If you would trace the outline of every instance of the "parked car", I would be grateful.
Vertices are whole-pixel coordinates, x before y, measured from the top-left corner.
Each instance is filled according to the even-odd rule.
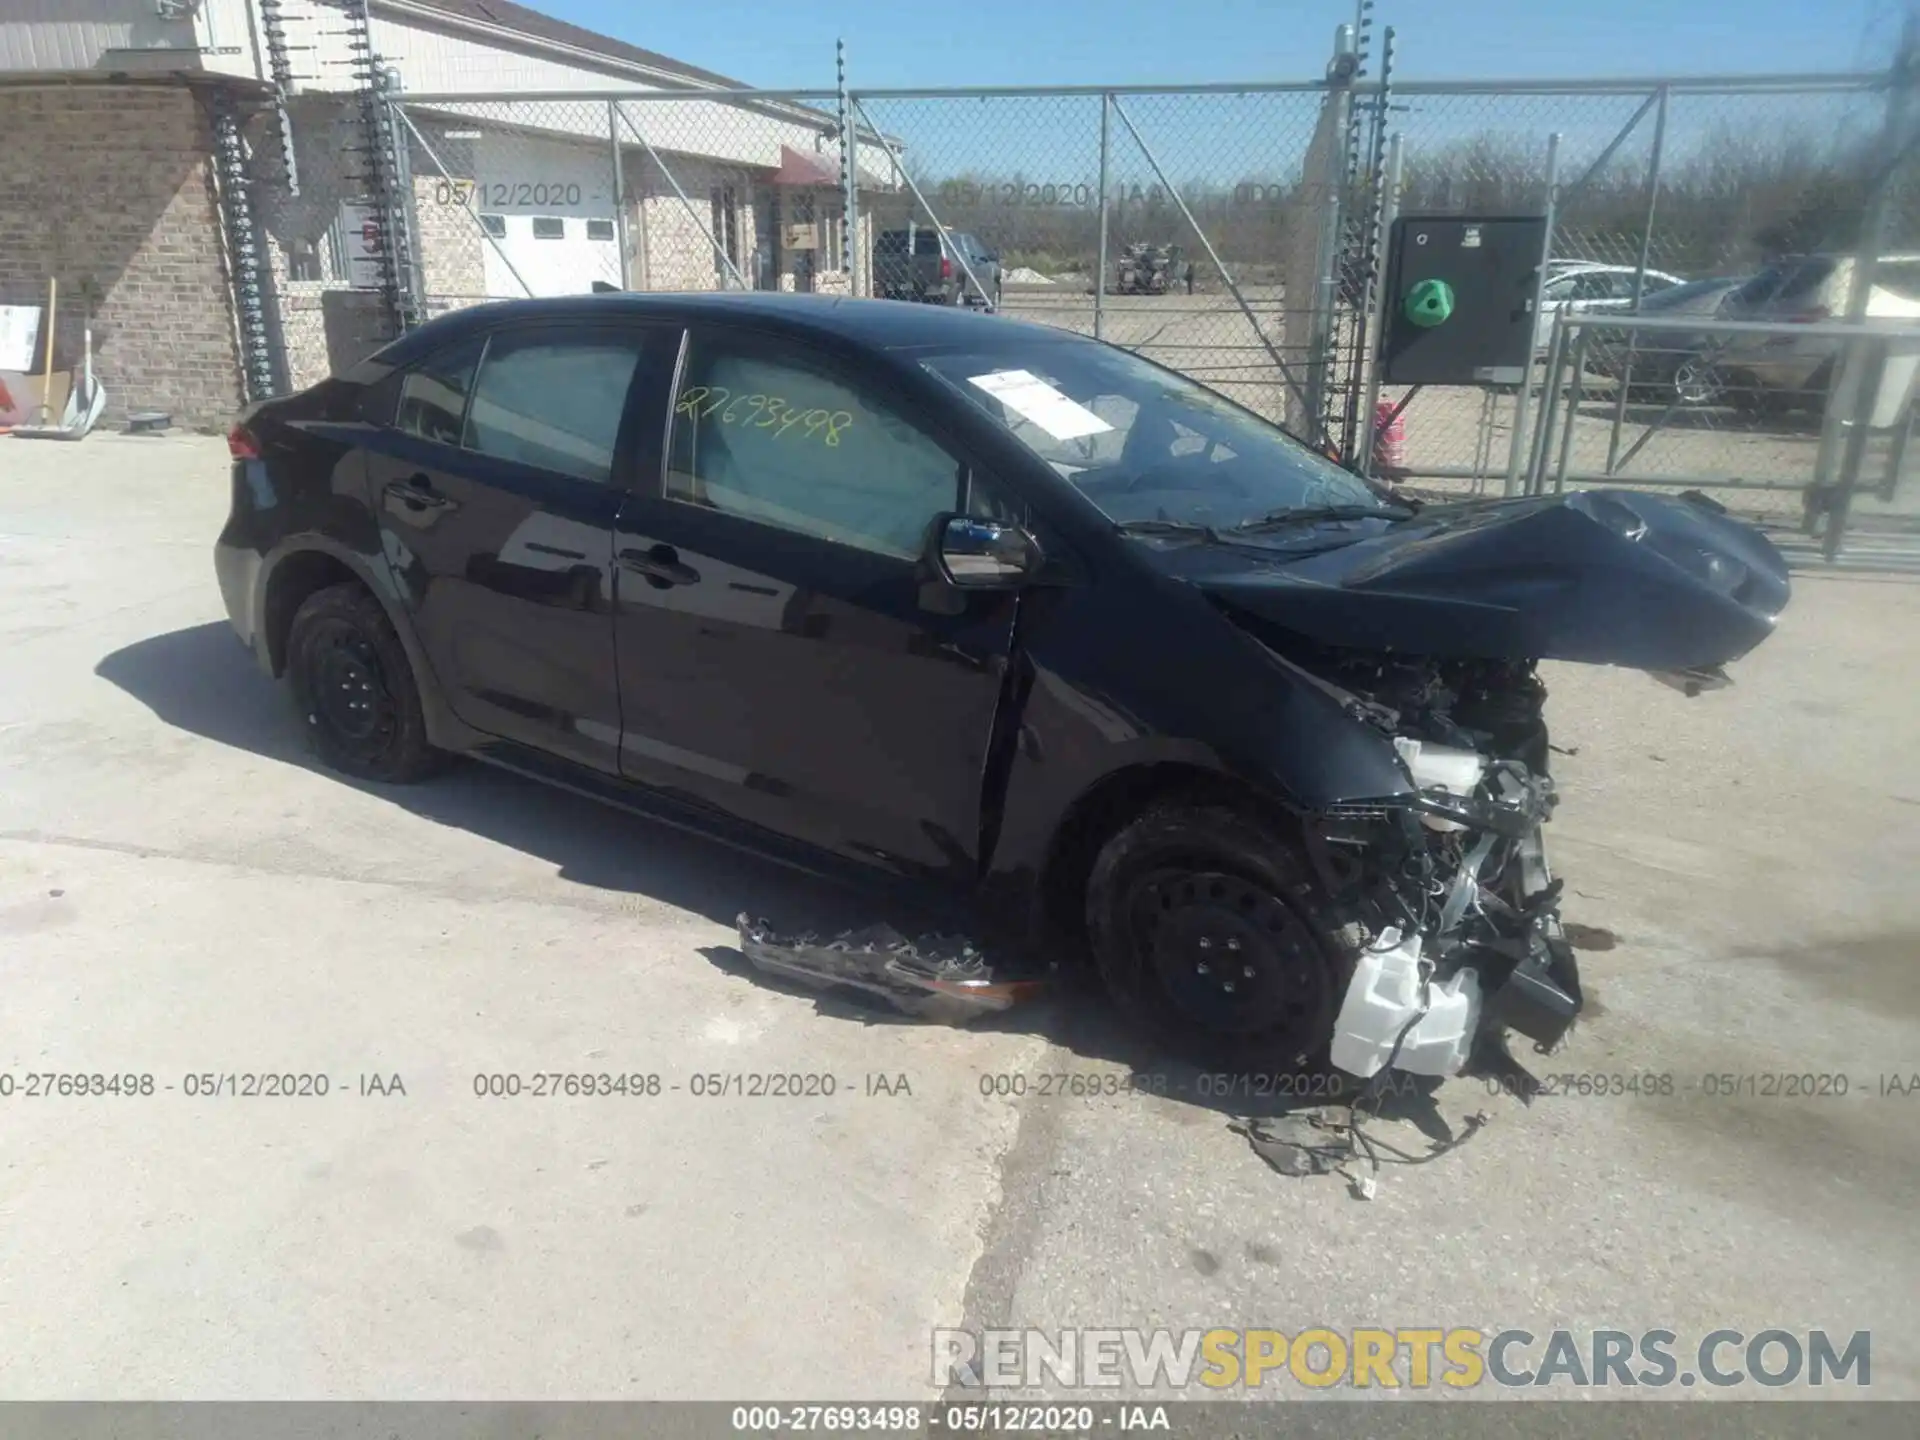
[[[1781,558],[1761,535],[1699,500],[1612,490],[1414,509],[1198,383],[1115,346],[1048,326],[872,300],[734,293],[582,296],[486,304],[439,317],[309,391],[247,406],[231,430],[231,508],[213,557],[228,616],[264,671],[288,680],[299,725],[322,762],[366,782],[417,782],[462,753],[807,865],[894,880],[961,900],[979,934],[1014,960],[1090,954],[1118,1006],[1170,1044],[1230,1064],[1281,1065],[1333,1052],[1350,1068],[1453,1073],[1473,1043],[1514,1029],[1550,1046],[1580,1011],[1581,988],[1541,841],[1553,800],[1540,659],[1644,667],[1695,690],[1768,635],[1789,594]]]
[[[1536,322],[1536,346],[1544,348],[1549,344],[1556,315],[1563,309],[1575,312],[1629,310],[1633,302],[1637,267],[1603,264],[1595,262],[1556,260],[1549,263]],[[1642,299],[1684,282],[1679,277],[1648,269],[1640,292]]]
[[[1751,408],[1777,413],[1797,408],[1822,410],[1843,341],[1788,334],[1739,341],[1729,347],[1722,362],[1732,396]],[[1786,259],[1768,267],[1730,297],[1722,318],[1790,326],[1845,318],[1852,290],[1857,261],[1847,254],[1814,254]],[[1878,259],[1866,309],[1869,316],[1920,317],[1920,253],[1894,253]]]
[[[968,232],[948,231],[948,243],[943,246],[940,231],[932,226],[881,231],[876,238],[874,253],[875,293],[881,298],[947,305],[971,305],[997,311],[1002,298],[1003,278],[999,257]]]
[[[1585,368],[1594,374],[1619,380],[1627,371],[1631,341],[1631,398],[1652,403],[1709,404],[1722,395],[1723,385],[1717,358],[1728,342],[1722,338],[1671,332],[1646,332],[1632,337],[1626,332],[1595,328],[1589,333]],[[1693,316],[1706,320],[1718,318],[1729,297],[1752,277],[1718,277],[1672,285],[1641,301],[1640,315],[1673,318]]]

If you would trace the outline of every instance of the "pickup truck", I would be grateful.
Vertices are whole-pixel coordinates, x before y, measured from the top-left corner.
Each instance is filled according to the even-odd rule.
[[[969,305],[997,311],[1003,286],[1000,258],[970,233],[948,231],[949,246],[943,249],[940,232],[932,226],[914,226],[906,229],[880,231],[876,239],[874,255],[875,295],[884,298],[947,305]],[[969,284],[966,271],[970,269],[976,283]]]

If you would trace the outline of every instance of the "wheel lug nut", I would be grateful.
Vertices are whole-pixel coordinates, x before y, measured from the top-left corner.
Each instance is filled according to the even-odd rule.
[[[1212,941],[1210,937],[1203,936],[1198,940],[1199,948],[1206,950],[1212,948]]]
[[[1209,965],[1205,962],[1200,962],[1197,966],[1197,973],[1204,975],[1211,973]]]
[[[1235,989],[1235,985],[1233,981],[1230,980],[1223,982],[1223,990],[1231,994]]]
[[[1240,943],[1238,938],[1229,938],[1226,943],[1227,950],[1237,952],[1240,948]]]
[[[1253,967],[1243,967],[1243,977],[1249,979],[1253,978],[1255,973]]]

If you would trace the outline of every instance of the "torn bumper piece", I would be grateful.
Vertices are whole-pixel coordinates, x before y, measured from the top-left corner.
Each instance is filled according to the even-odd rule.
[[[848,987],[875,996],[905,1015],[951,1025],[965,1025],[984,1015],[1001,1012],[1039,993],[1043,983],[1035,978],[997,976],[980,950],[959,937],[932,935],[910,940],[885,923],[862,927],[825,939],[811,932],[784,935],[742,912],[737,921],[742,953],[759,970],[817,988]]]
[[[1569,1032],[1584,1004],[1575,952],[1560,930],[1557,919],[1547,916],[1528,936],[1525,955],[1515,963],[1503,983],[1487,997],[1483,1024],[1488,1028],[1512,1030],[1531,1038],[1540,1054],[1552,1051]]]

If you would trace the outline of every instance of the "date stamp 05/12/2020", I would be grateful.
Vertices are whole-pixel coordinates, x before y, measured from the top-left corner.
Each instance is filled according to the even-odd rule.
[[[652,1099],[680,1096],[698,1100],[763,1099],[903,1098],[914,1095],[913,1081],[903,1072],[867,1071],[844,1076],[828,1071],[702,1071],[676,1076],[652,1070],[592,1071],[515,1069],[475,1072],[454,1082],[455,1092],[483,1100],[536,1099]],[[0,1070],[0,1100],[112,1100],[172,1096],[194,1099],[319,1100],[338,1097],[392,1099],[446,1091],[442,1081],[410,1083],[399,1070],[200,1070],[170,1074],[148,1070],[48,1070]]]
[[[695,1071],[677,1075],[657,1070],[590,1071],[513,1069],[472,1072],[452,1082],[454,1093],[482,1100],[898,1100],[950,1088],[954,1081],[911,1077],[904,1071]],[[0,1100],[107,1100],[173,1096],[188,1099],[322,1100],[331,1098],[402,1099],[448,1091],[444,1076],[410,1082],[399,1070],[198,1070],[170,1074],[148,1070],[48,1070],[0,1070]],[[1523,1081],[1505,1076],[1466,1076],[1452,1083],[1523,1099],[1677,1099],[1812,1102],[1920,1099],[1920,1071],[1781,1071],[1687,1073],[1650,1071],[1548,1073]],[[1091,1100],[1145,1096],[1206,1102],[1276,1100],[1333,1104],[1429,1083],[1392,1071],[1370,1082],[1332,1071],[1177,1073],[1065,1068],[1056,1070],[976,1072],[971,1085],[982,1100]]]

